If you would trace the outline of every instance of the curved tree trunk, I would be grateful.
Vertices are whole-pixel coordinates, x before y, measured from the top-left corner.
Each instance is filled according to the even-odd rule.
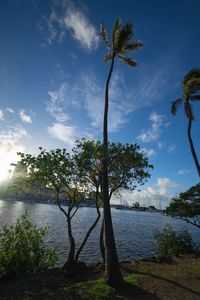
[[[103,134],[103,144],[104,148],[103,165],[103,173],[102,171],[103,179],[102,183],[103,195],[103,199],[104,221],[104,231],[105,253],[105,278],[107,283],[113,287],[118,287],[122,282],[122,275],[120,269],[117,253],[115,241],[114,236],[112,221],[109,197],[108,171],[108,117],[109,99],[108,95],[109,91],[109,85],[112,74],[114,63],[114,55],[111,62],[110,69],[106,84],[105,95],[104,119]]]
[[[75,242],[74,238],[72,234],[71,221],[70,217],[68,217],[67,221],[68,231],[68,235],[70,244],[70,248],[68,256],[68,259],[66,260],[70,261],[74,261],[75,257]]]
[[[86,234],[84,239],[82,243],[77,251],[75,258],[75,261],[78,261],[78,259],[82,250],[85,245],[87,241],[90,236],[91,233],[96,226],[101,216],[101,215],[98,204],[98,191],[96,191],[96,203],[97,217],[93,224],[91,226]]]
[[[69,252],[67,261],[72,260],[74,260],[75,252],[75,241],[72,234],[71,222],[70,213],[70,206],[68,206],[68,212],[65,211],[62,207],[60,203],[59,196],[59,192],[56,193],[56,198],[57,204],[59,208],[65,216],[67,220],[68,232],[68,236],[70,244],[70,250]]]
[[[105,265],[105,254],[104,239],[104,220],[103,218],[100,232],[100,249],[102,257],[103,262]]]
[[[200,167],[199,163],[193,143],[191,135],[192,119],[191,117],[188,117],[188,124],[187,133],[190,146],[191,151],[195,165],[199,176],[200,178]],[[186,104],[189,111],[191,111],[189,103]]]

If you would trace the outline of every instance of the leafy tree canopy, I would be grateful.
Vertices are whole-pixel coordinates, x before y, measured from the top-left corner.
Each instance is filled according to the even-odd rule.
[[[179,197],[175,198],[173,198],[169,206],[166,208],[165,213],[167,214],[185,221],[199,228],[200,228],[200,183],[197,184],[186,191],[182,193],[180,193]]]
[[[145,157],[140,147],[136,144],[123,144],[119,143],[109,142],[108,145],[108,149],[107,153],[108,157],[108,169],[109,191],[109,197],[111,198],[112,194],[118,191],[123,189],[130,190],[134,190],[138,184],[141,185],[145,183],[150,176],[149,170],[153,168],[153,166],[149,164],[147,157]],[[74,147],[74,152],[75,156],[79,157],[80,165],[82,162],[82,167],[88,174],[91,184],[100,188],[100,191],[102,191],[102,180],[103,150],[103,146],[100,141],[86,140],[77,141],[75,149]],[[82,155],[79,155],[81,151]]]

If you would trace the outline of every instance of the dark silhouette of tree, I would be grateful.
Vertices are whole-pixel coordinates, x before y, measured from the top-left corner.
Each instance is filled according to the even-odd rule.
[[[183,105],[184,107],[184,111],[188,120],[187,134],[191,151],[193,158],[199,177],[200,177],[200,166],[194,146],[191,135],[192,122],[194,121],[194,117],[192,108],[191,101],[199,101],[200,99],[200,94],[196,94],[200,91],[200,70],[199,68],[195,68],[191,70],[184,76],[182,83],[182,97],[172,102],[171,109],[172,114],[175,115],[177,111],[178,106]]]
[[[38,184],[40,186],[46,187],[54,193],[56,202],[60,210],[65,216],[67,223],[67,228],[69,243],[69,248],[67,260],[63,268],[66,274],[71,275],[74,269],[74,272],[78,271],[78,261],[80,254],[84,247],[91,233],[100,219],[100,213],[98,207],[98,201],[97,197],[98,195],[96,192],[96,197],[97,217],[86,233],[78,249],[76,249],[76,242],[73,234],[72,221],[78,210],[80,201],[85,199],[85,195],[90,193],[91,189],[87,178],[88,176],[85,166],[84,157],[83,152],[78,155],[69,154],[65,149],[58,149],[47,151],[40,147],[40,153],[35,156],[30,154],[18,153],[20,155],[21,159],[17,166],[22,166],[26,171],[26,178],[23,177],[23,182],[18,180],[14,185],[22,186],[26,181],[26,186],[34,184]],[[67,206],[63,206],[63,202],[67,204]]]
[[[103,181],[102,185],[103,189],[103,199],[104,221],[104,229],[105,251],[105,278],[108,284],[114,287],[119,286],[122,282],[122,277],[119,265],[114,236],[111,213],[110,209],[109,196],[108,169],[109,158],[107,154],[108,142],[108,120],[109,98],[109,86],[113,71],[114,64],[116,58],[119,59],[126,64],[130,66],[135,67],[136,63],[131,57],[127,56],[127,53],[139,49],[143,45],[141,41],[133,41],[133,27],[132,23],[126,23],[123,27],[119,18],[115,23],[112,30],[112,34],[110,39],[102,23],[100,27],[99,33],[102,41],[105,45],[108,51],[105,57],[105,63],[111,61],[110,67],[106,83],[105,92],[104,120],[103,123],[103,143],[104,149],[103,172]]]
[[[124,190],[133,190],[139,185],[143,185],[147,181],[150,176],[149,170],[153,168],[153,166],[149,164],[148,160],[145,156],[140,147],[136,144],[124,144],[112,142],[108,142],[108,155],[109,159],[108,166],[109,198],[110,201],[112,195]],[[88,175],[89,183],[93,186],[95,191],[98,190],[99,205],[102,205],[103,199],[102,183],[103,171],[103,144],[99,141],[87,140],[83,140],[77,142],[75,149],[78,156],[80,160],[80,162],[84,163],[84,166],[82,165]],[[105,252],[103,240],[103,229],[104,225],[102,221],[102,224],[100,238],[100,248],[102,257],[105,264]]]
[[[179,197],[175,198],[173,198],[171,202],[165,211],[166,214],[171,216],[185,221],[199,228],[200,228],[200,183],[195,186],[192,187],[185,192],[181,193],[180,193]]]

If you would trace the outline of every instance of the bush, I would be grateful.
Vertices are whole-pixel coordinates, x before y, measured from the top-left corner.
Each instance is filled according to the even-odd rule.
[[[44,241],[44,237],[47,232],[47,228],[39,228],[31,222],[26,213],[18,219],[15,225],[11,226],[4,226],[0,233],[0,275],[9,274],[32,274],[38,271],[42,271],[54,266],[58,259],[58,249],[50,249],[45,246]]]
[[[164,228],[163,231],[156,231],[154,234],[155,242],[154,246],[156,251],[159,256],[170,257],[177,256],[183,254],[188,254],[193,252],[192,238],[190,234],[189,234],[187,230],[181,230],[177,232],[173,230],[171,226],[167,224]]]

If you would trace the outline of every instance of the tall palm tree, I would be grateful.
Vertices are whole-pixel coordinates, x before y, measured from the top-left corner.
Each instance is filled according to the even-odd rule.
[[[173,102],[172,101],[171,110],[172,114],[175,115],[177,111],[178,106],[183,105],[186,116],[188,120],[187,134],[191,151],[193,158],[199,177],[200,177],[200,166],[194,146],[191,135],[192,121],[193,123],[194,117],[191,102],[194,101],[199,101],[200,99],[200,94],[196,94],[200,92],[200,68],[193,68],[187,73],[183,79],[182,84],[182,92],[183,94],[181,98],[179,98]]]
[[[105,278],[108,284],[114,287],[119,286],[122,282],[122,277],[119,265],[114,236],[110,206],[109,199],[108,171],[108,165],[109,159],[107,154],[108,152],[108,120],[109,98],[109,86],[113,71],[115,61],[116,57],[129,66],[134,67],[138,64],[130,57],[125,54],[138,49],[144,44],[140,41],[133,40],[133,27],[132,23],[126,23],[123,27],[121,23],[121,19],[117,19],[114,25],[112,30],[112,34],[110,39],[102,23],[99,30],[99,34],[102,41],[105,45],[108,51],[105,57],[105,63],[111,61],[105,89],[104,123],[103,124],[103,144],[104,148],[103,169],[103,180],[102,184],[103,194],[104,223],[104,231],[105,253]]]

